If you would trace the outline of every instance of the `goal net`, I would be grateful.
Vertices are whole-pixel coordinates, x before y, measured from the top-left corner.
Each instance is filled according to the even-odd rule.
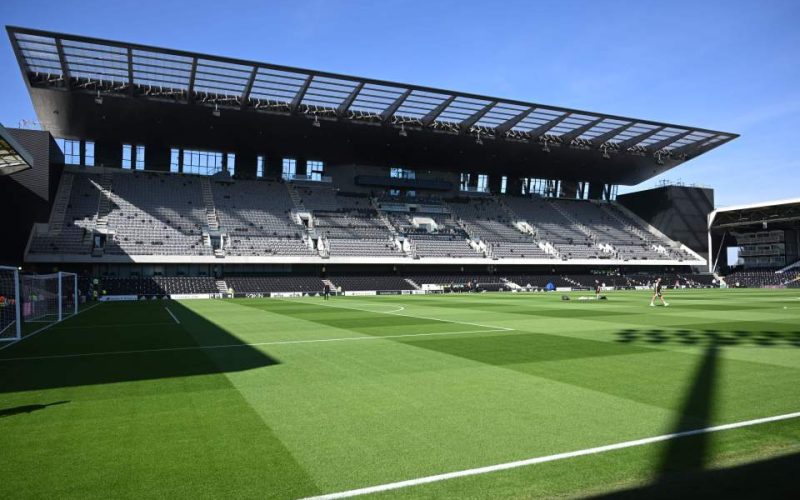
[[[59,272],[54,274],[40,275],[22,275],[22,314],[24,322],[47,322],[60,321],[77,313],[78,301],[77,276],[73,273]]]
[[[11,341],[21,339],[21,322],[18,320],[20,316],[20,293],[19,272],[17,268],[11,267],[0,266],[0,341]]]

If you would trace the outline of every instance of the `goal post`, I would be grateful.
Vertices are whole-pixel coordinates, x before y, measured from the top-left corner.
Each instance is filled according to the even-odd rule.
[[[19,272],[18,268],[4,266],[0,266],[0,342],[11,341],[15,341],[21,339],[22,329],[22,323],[20,320],[21,301]]]
[[[53,274],[39,275],[22,275],[22,317],[25,322],[58,322],[77,313],[78,303],[77,274],[64,272],[58,272]]]

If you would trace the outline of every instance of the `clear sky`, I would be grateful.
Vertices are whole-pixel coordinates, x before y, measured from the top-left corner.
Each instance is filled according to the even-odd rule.
[[[275,1],[74,1],[3,0],[0,4],[0,23],[113,39],[437,87],[739,133],[742,137],[634,189],[650,187],[660,178],[715,187],[717,206],[800,197],[800,0],[718,1],[597,1],[473,1],[469,0]],[[0,122],[11,127],[35,116],[6,35],[0,36]]]

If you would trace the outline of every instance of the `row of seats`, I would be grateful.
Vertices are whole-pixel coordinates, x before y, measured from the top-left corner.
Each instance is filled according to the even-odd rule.
[[[230,256],[317,256],[321,250],[332,256],[375,257],[530,259],[622,259],[626,260],[683,259],[690,257],[670,241],[650,233],[624,211],[609,203],[508,196],[443,200],[433,197],[425,198],[425,205],[419,205],[420,198],[380,198],[395,211],[377,211],[367,193],[343,193],[327,185],[299,185],[288,188],[284,182],[207,179],[192,175],[131,172],[96,174],[67,172],[62,182],[72,188],[58,196],[69,197],[63,223],[54,215],[56,227],[33,238],[30,252],[85,255],[93,252],[94,235],[101,223],[107,226],[110,235],[103,250],[109,255],[186,256],[214,256],[210,235],[218,229],[224,235],[222,251]],[[294,212],[302,208],[312,212],[313,226],[309,231]],[[433,224],[414,224],[413,217],[429,219]],[[107,210],[102,188],[109,188],[109,202]],[[319,236],[323,243],[312,241]]]

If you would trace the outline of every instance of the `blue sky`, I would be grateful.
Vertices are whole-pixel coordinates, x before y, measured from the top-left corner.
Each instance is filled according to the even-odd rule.
[[[226,2],[70,1],[6,0],[0,3],[0,23],[87,35],[411,83],[739,133],[742,137],[634,189],[650,187],[661,178],[714,186],[718,206],[800,196],[800,2],[794,1],[543,1],[502,2],[381,0],[369,1],[280,1]],[[11,127],[35,116],[6,35],[0,38],[0,122]]]

